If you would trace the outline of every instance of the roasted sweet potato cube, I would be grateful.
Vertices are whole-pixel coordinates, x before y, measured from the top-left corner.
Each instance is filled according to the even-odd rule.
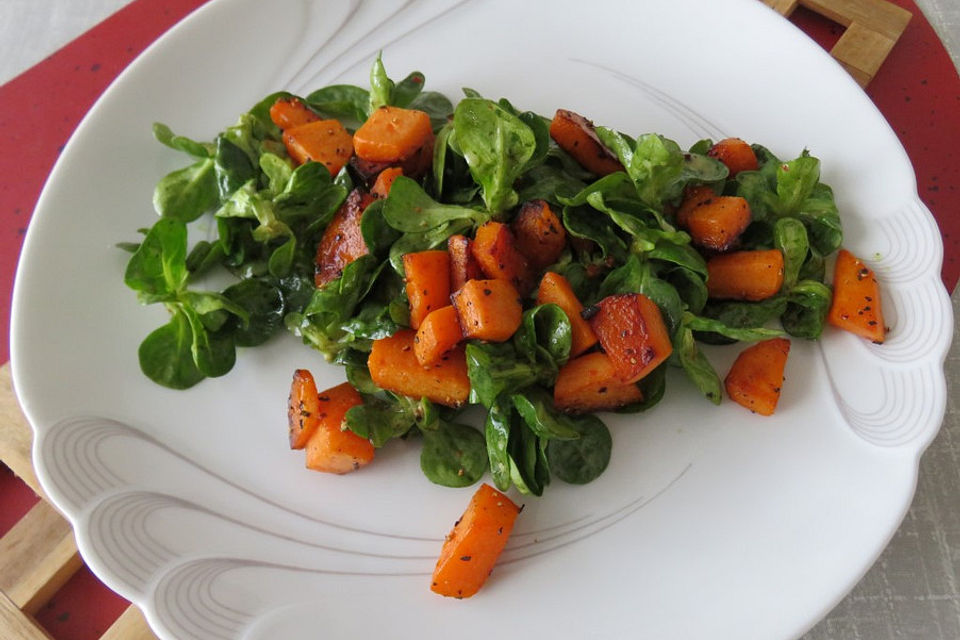
[[[465,338],[499,342],[505,341],[512,337],[521,324],[522,318],[522,305],[520,297],[513,285],[507,280],[470,280],[457,292],[452,297],[453,304],[458,313],[461,327]]]
[[[879,344],[885,341],[886,330],[882,310],[879,284],[873,271],[861,260],[846,249],[842,249],[837,253],[833,282],[833,300],[826,319],[830,324],[841,329],[846,330]]]
[[[294,371],[288,402],[288,422],[289,440],[291,449],[302,449],[315,431],[319,423],[320,410],[317,387],[311,372],[305,369],[298,369]]]
[[[422,321],[414,339],[415,344],[414,348],[416,356],[421,365],[427,366],[435,363],[446,353],[457,345],[463,339],[463,333],[459,323],[459,316],[452,304],[430,312]]]
[[[469,598],[481,588],[491,573],[508,540],[520,509],[506,495],[483,483],[473,496],[467,508],[445,540],[432,577],[431,590],[443,596],[459,598]]]
[[[375,455],[373,446],[370,441],[342,428],[344,417],[347,411],[354,406],[362,404],[362,396],[348,383],[342,383],[319,394],[319,425],[306,444],[306,466],[310,469],[329,473],[344,474],[357,470],[372,461]]]
[[[535,200],[524,204],[510,225],[519,250],[526,258],[530,267],[537,271],[555,263],[560,257],[566,245],[566,232],[560,220],[545,200]]]
[[[432,165],[433,148],[435,140],[429,116],[422,111],[391,106],[385,106],[374,111],[363,125],[353,134],[357,160],[352,165],[369,182],[387,166],[401,166],[404,175],[416,179],[424,175]]]
[[[747,199],[736,196],[722,196],[712,195],[706,198],[701,190],[696,190],[683,203],[677,213],[677,224],[689,232],[694,244],[712,251],[721,252],[727,251],[737,244],[740,236],[751,222],[751,211]]]
[[[707,155],[720,161],[728,167],[730,178],[735,176],[740,172],[758,169],[758,161],[754,151],[749,144],[738,138],[726,138],[716,143],[707,151]]]
[[[386,162],[375,162],[362,159],[355,155],[350,158],[348,163],[360,180],[364,187],[372,190],[372,188],[380,174],[391,167],[398,166],[394,163]]]
[[[315,262],[315,285],[320,287],[340,276],[347,265],[369,252],[362,235],[360,224],[364,209],[375,199],[371,196],[358,190],[353,190],[327,226],[318,245]]]
[[[449,305],[450,293],[450,263],[449,254],[442,250],[431,250],[406,254],[402,258],[405,274],[405,285],[410,308],[410,327],[417,329],[425,317],[432,311]]]
[[[368,161],[398,163],[418,152],[433,136],[432,126],[428,114],[422,111],[390,106],[384,106],[375,110],[354,134],[354,145],[358,157]]]
[[[707,261],[708,278],[706,283],[709,297],[716,299],[730,299],[752,301],[764,300],[777,294],[782,286],[784,274],[784,261],[782,252],[776,248],[770,250],[738,251],[715,256]]]
[[[485,276],[473,253],[472,247],[473,241],[465,236],[458,234],[448,237],[447,247],[450,258],[450,265],[451,291],[456,292],[470,279],[483,279]]]
[[[314,112],[301,101],[297,97],[279,97],[270,108],[270,116],[273,123],[284,130],[292,128],[315,121],[321,120],[321,117]]]
[[[416,398],[425,397],[438,404],[459,408],[469,397],[470,386],[464,349],[461,345],[445,353],[432,365],[425,367],[419,363],[415,354],[415,331],[403,328],[392,336],[374,341],[368,360],[368,366],[373,382],[381,388],[399,394]]]
[[[379,173],[371,189],[371,195],[380,198],[386,198],[395,179],[403,174],[403,169],[400,167],[388,167]]]
[[[518,248],[515,238],[508,225],[490,220],[477,228],[472,247],[473,254],[487,278],[507,280],[520,292],[526,292],[530,284],[531,269],[525,257]]]
[[[554,272],[546,272],[541,280],[538,291],[536,301],[537,305],[548,304],[556,304],[565,312],[571,323],[572,342],[571,346],[570,357],[575,357],[586,351],[597,343],[597,337],[587,321],[582,316],[583,306],[576,296],[568,280],[563,276]]]
[[[403,170],[405,175],[414,179],[419,179],[428,173],[432,166],[435,141],[435,136],[431,133],[419,148],[412,154],[401,160],[400,165]]]
[[[578,413],[613,409],[642,400],[644,395],[636,384],[622,382],[611,360],[606,354],[599,352],[592,352],[570,360],[560,370],[554,388],[554,404],[556,408],[569,413]]]
[[[353,154],[353,140],[351,135],[337,120],[317,120],[284,130],[283,141],[289,155],[298,165],[310,161],[324,163],[332,177],[336,176]]]
[[[790,341],[784,338],[774,338],[754,344],[741,352],[734,363],[725,379],[725,389],[732,400],[756,413],[768,416],[773,414],[778,403],[784,379],[784,371],[790,348]]]
[[[637,382],[670,356],[672,350],[669,333],[659,308],[652,300],[643,294],[634,293],[609,296],[598,303],[596,312],[591,316],[589,323],[622,382]]]
[[[602,176],[625,170],[617,158],[597,137],[593,123],[584,117],[571,111],[558,109],[552,121],[549,130],[551,136],[558,145],[575,159],[579,164],[592,173]]]

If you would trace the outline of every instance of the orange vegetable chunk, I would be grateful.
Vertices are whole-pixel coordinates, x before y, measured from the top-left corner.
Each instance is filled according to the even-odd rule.
[[[421,323],[414,340],[414,349],[416,357],[420,364],[426,366],[437,362],[443,354],[453,348],[462,340],[463,336],[459,321],[459,316],[452,304],[430,312]]]
[[[781,251],[777,249],[770,250],[740,251],[715,256],[707,262],[708,275],[707,284],[709,298],[755,301],[767,299],[778,293],[783,284],[784,270],[784,260]]]
[[[735,361],[725,379],[725,388],[731,399],[755,413],[768,416],[773,414],[779,399],[784,379],[784,371],[790,348],[790,340],[783,338],[773,338],[755,344],[742,351]]]
[[[317,388],[313,377],[310,371],[303,369],[298,369],[294,371],[288,402],[288,417],[289,439],[291,449],[302,449],[315,431],[319,423],[320,407]]]
[[[277,99],[271,107],[269,112],[272,122],[284,130],[320,120],[321,118],[296,97],[282,97]]]
[[[523,204],[510,226],[516,240],[516,244],[521,254],[525,257],[532,268],[539,271],[556,262],[560,257],[566,245],[566,232],[561,222],[545,200],[536,200]]]
[[[839,249],[836,259],[833,282],[833,297],[827,320],[830,324],[880,344],[884,342],[886,331],[882,311],[879,285],[874,272],[852,253],[845,249]]]
[[[353,154],[353,137],[337,120],[318,120],[284,130],[283,135],[283,142],[289,154],[298,165],[311,160],[324,164],[332,176],[336,176]]]
[[[484,483],[474,494],[467,508],[445,540],[432,579],[431,590],[443,596],[461,598],[471,597],[481,588],[491,573],[508,540],[520,509],[504,494]]]
[[[401,165],[405,175],[415,179],[419,179],[430,171],[433,163],[433,158],[435,138],[432,133],[415,152],[402,160]]]
[[[749,144],[738,138],[726,138],[716,143],[707,151],[707,155],[720,161],[727,166],[730,178],[735,176],[740,172],[758,169],[758,162],[755,153]]]
[[[450,263],[449,254],[442,250],[431,250],[405,254],[402,259],[405,273],[406,290],[410,308],[410,327],[417,329],[425,317],[432,311],[448,305],[450,298]]]
[[[342,428],[345,415],[350,408],[362,404],[362,396],[348,383],[342,383],[319,394],[320,413],[318,427],[306,445],[306,465],[309,469],[330,473],[343,474],[357,470],[372,461],[375,455],[373,445],[367,440],[348,430]]]
[[[508,280],[520,291],[526,291],[529,284],[531,271],[526,258],[519,250],[516,240],[508,225],[490,220],[477,228],[472,247],[474,257],[487,278]]]
[[[549,128],[550,135],[559,146],[576,160],[579,164],[592,173],[602,176],[625,170],[618,159],[597,137],[593,123],[584,117],[571,111],[558,109]]]
[[[371,194],[378,198],[386,198],[395,179],[399,176],[403,175],[403,169],[400,167],[388,167],[379,173],[371,189]]]
[[[473,254],[472,246],[474,241],[464,236],[457,234],[449,237],[447,243],[447,247],[451,263],[450,267],[451,291],[456,292],[470,279],[484,279],[484,274]]]
[[[426,397],[433,402],[452,407],[458,407],[467,400],[470,389],[464,349],[459,346],[442,355],[438,361],[427,367],[420,364],[415,354],[415,331],[403,328],[392,336],[374,341],[368,360],[368,366],[373,382],[383,389],[414,398]]]
[[[369,252],[362,235],[360,225],[363,211],[375,199],[371,196],[355,189],[349,196],[328,224],[318,244],[315,262],[315,285],[320,287],[333,280],[340,277],[344,268],[350,263]]]
[[[659,308],[652,300],[643,294],[633,293],[609,296],[598,303],[596,313],[590,318],[589,322],[605,352],[609,357],[621,382],[637,382],[670,356],[672,350],[669,333]]]
[[[570,357],[576,357],[597,343],[598,339],[590,325],[581,315],[583,307],[573,290],[568,280],[560,274],[553,272],[546,272],[541,280],[538,291],[536,301],[537,305],[548,304],[552,303],[558,305],[568,317],[571,323],[572,341]]]
[[[727,251],[735,245],[743,232],[749,225],[752,219],[749,204],[745,198],[734,196],[717,196],[712,194],[708,197],[701,189],[694,189],[677,212],[677,224],[689,232],[694,243],[707,249],[720,252]]]
[[[429,116],[425,112],[392,106],[383,106],[373,112],[359,129],[354,133],[354,146],[357,156],[367,161],[398,163],[419,152],[424,145],[429,145],[432,154],[433,133]]]
[[[522,306],[520,297],[513,285],[505,280],[491,280],[470,280],[457,292],[452,297],[453,304],[457,311],[464,338],[476,339],[502,343],[512,337],[522,322]]]
[[[613,409],[642,400],[644,395],[635,383],[625,383],[621,381],[612,361],[606,354],[599,352],[592,352],[570,360],[559,371],[554,388],[554,404],[557,409],[570,413],[578,413]]]

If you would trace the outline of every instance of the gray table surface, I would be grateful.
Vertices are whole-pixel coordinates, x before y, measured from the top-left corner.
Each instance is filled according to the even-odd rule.
[[[823,620],[805,635],[802,640],[960,640],[960,392],[960,325],[955,325],[953,345],[945,364],[949,394],[945,420],[940,433],[922,458],[916,495],[911,508],[886,550],[853,591]],[[128,0],[0,0],[0,84],[7,81],[124,5]],[[951,54],[955,65],[960,69],[960,0],[915,0]],[[960,319],[960,288],[952,296],[954,315]]]

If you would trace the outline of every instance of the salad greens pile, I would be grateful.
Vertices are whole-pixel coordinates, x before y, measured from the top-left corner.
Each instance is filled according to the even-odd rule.
[[[540,495],[553,476],[572,483],[589,483],[607,467],[612,447],[611,433],[595,415],[565,415],[554,408],[550,389],[570,353],[571,323],[559,307],[526,301],[522,325],[511,341],[496,344],[471,341],[465,346],[472,402],[488,410],[483,432],[455,421],[460,411],[384,391],[373,384],[365,362],[373,341],[391,335],[409,323],[402,262],[405,253],[445,247],[449,235],[468,234],[487,220],[509,221],[518,204],[534,199],[545,199],[559,214],[571,241],[558,262],[547,268],[566,276],[585,307],[616,293],[643,293],[659,306],[675,347],[670,359],[640,381],[644,400],[619,411],[646,411],[663,397],[666,366],[679,366],[710,402],[721,402],[721,379],[698,345],[760,340],[783,333],[814,340],[821,334],[832,293],[824,281],[824,258],[840,246],[843,231],[830,187],[820,182],[820,162],[806,152],[787,162],[755,144],[760,168],[729,177],[726,165],[706,154],[712,141],[700,140],[688,150],[654,132],[635,137],[601,126],[596,133],[626,170],[597,178],[551,141],[548,118],[468,89],[456,105],[438,92],[423,91],[424,77],[417,71],[394,83],[377,57],[368,87],[331,85],[299,98],[315,112],[355,129],[379,106],[390,105],[426,111],[436,132],[432,170],[424,179],[397,178],[388,196],[364,210],[360,228],[369,253],[346,266],[339,278],[318,289],[314,283],[316,245],[326,226],[354,188],[366,186],[350,164],[333,177],[322,163],[293,164],[268,110],[286,91],[267,96],[209,142],[196,142],[155,123],[154,135],[162,144],[191,156],[191,164],[160,179],[152,200],[160,217],[139,242],[120,245],[132,253],[123,278],[142,304],[163,303],[171,320],[148,335],[138,348],[143,373],[160,385],[180,390],[228,372],[235,364],[237,347],[258,346],[285,329],[339,365],[366,402],[348,411],[344,426],[379,447],[396,438],[423,437],[421,465],[429,480],[447,486],[470,486],[489,469],[498,488]],[[785,259],[784,285],[777,296],[758,302],[709,300],[706,261],[672,217],[687,187],[703,184],[749,201],[753,220],[741,239],[741,249],[780,249]],[[188,226],[213,215],[216,238],[188,244]],[[213,270],[227,270],[237,281],[222,291],[204,290],[199,283]],[[783,331],[767,326],[778,320]]]

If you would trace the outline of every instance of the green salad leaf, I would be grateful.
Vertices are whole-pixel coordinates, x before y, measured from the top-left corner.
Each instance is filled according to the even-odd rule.
[[[719,405],[725,390],[708,354],[786,335],[815,341],[823,332],[833,293],[825,278],[826,264],[844,240],[839,212],[831,187],[821,182],[821,161],[806,151],[786,162],[764,146],[752,145],[757,167],[732,176],[710,140],[698,140],[685,152],[677,142],[659,133],[630,134],[585,122],[583,131],[618,159],[622,170],[598,176],[579,163],[583,151],[551,135],[551,119],[467,88],[458,103],[425,88],[426,78],[419,70],[391,79],[379,53],[372,63],[367,86],[332,84],[299,96],[284,90],[269,94],[207,141],[193,140],[155,122],[152,134],[162,145],[188,157],[187,165],[159,177],[152,199],[158,218],[133,241],[116,245],[129,253],[123,278],[141,304],[162,304],[170,319],[145,337],[137,351],[141,370],[150,379],[171,389],[185,389],[231,370],[245,348],[263,345],[285,330],[343,370],[363,401],[346,412],[341,427],[381,449],[400,439],[420,445],[420,468],[429,482],[460,488],[480,482],[487,470],[498,489],[539,496],[554,479],[578,485],[596,480],[609,465],[617,432],[558,392],[574,361],[618,349],[607,334],[584,353],[574,353],[574,336],[610,296],[644,295],[657,305],[672,346],[672,355],[635,383],[643,399],[614,409],[623,414],[652,410],[665,396],[669,369],[678,369],[707,400]],[[470,387],[466,405],[478,405],[485,414],[482,431],[463,422],[462,407],[435,404],[428,384],[404,395],[366,364],[378,341],[404,331],[413,340],[412,359],[431,331],[414,332],[402,259],[408,253],[445,248],[451,235],[473,236],[477,228],[492,220],[505,223],[516,245],[495,251],[519,252],[529,270],[516,278],[519,323],[510,339],[500,342],[466,338],[442,357],[462,357]],[[277,100],[298,100],[309,113],[356,130],[378,108],[416,109],[430,116],[433,146],[388,159],[355,157],[334,176],[321,161],[294,162],[270,113]],[[783,284],[773,296],[755,301],[710,298],[710,258],[676,212],[691,189],[703,185],[722,196],[740,196],[750,207],[750,223],[731,250],[778,250],[784,257]],[[521,205],[541,199],[561,223],[567,243],[549,255],[525,224],[512,224]],[[537,289],[543,265],[567,279],[579,305],[548,303]],[[381,197],[367,196],[380,170],[401,165],[404,172]],[[395,364],[412,377],[437,365],[417,360]],[[334,263],[326,262],[330,239],[346,244]],[[432,152],[432,166],[412,169],[408,160]],[[607,391],[586,381],[578,388],[586,395]],[[480,265],[477,244],[466,253]],[[220,290],[209,284],[229,280]]]

